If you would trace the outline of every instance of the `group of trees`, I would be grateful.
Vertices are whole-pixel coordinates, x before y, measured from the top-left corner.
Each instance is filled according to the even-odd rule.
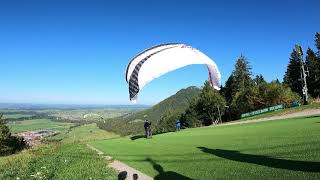
[[[222,121],[232,121],[240,118],[241,114],[256,110],[281,104],[287,107],[291,106],[293,102],[297,102],[302,103],[301,63],[304,63],[309,73],[307,80],[310,95],[315,98],[319,98],[320,94],[320,33],[316,33],[315,40],[317,51],[315,52],[310,48],[307,49],[305,60],[301,60],[298,53],[295,49],[291,54],[288,66],[282,83],[277,79],[268,83],[261,74],[254,76],[250,64],[245,56],[241,55],[236,62],[233,70],[226,82],[224,87],[221,87],[221,91],[216,91],[210,86],[209,82],[205,82],[201,90],[197,93],[180,93],[179,96],[175,95],[160,103],[149,110],[121,119],[117,118],[113,120],[98,124],[100,128],[112,131],[119,129],[120,134],[134,134],[138,132],[142,132],[142,126],[143,122],[136,122],[132,119],[141,119],[142,115],[148,115],[148,119],[152,121],[155,133],[162,133],[175,130],[175,123],[178,119],[183,125],[183,127],[196,127],[210,125]],[[189,94],[193,94],[192,99],[188,99]],[[197,88],[193,88],[194,92],[198,92]],[[124,129],[126,129],[127,133],[123,133]],[[189,92],[192,89],[187,88]],[[154,111],[158,113],[149,113]]]
[[[177,120],[181,121],[184,127],[197,127],[214,123],[221,121],[221,116],[223,121],[229,121],[239,119],[242,113],[246,113],[251,111],[281,104],[285,106],[291,106],[292,102],[302,102],[299,89],[288,85],[286,82],[282,83],[277,79],[270,82],[267,82],[261,74],[253,77],[252,69],[248,61],[245,56],[241,55],[236,62],[234,70],[227,80],[224,87],[221,87],[221,91],[213,90],[208,81],[206,81],[199,95],[191,101],[189,102],[189,106],[185,112],[181,114],[172,110],[167,112],[160,120],[156,127],[156,132],[161,133],[169,131],[174,131],[175,129],[174,125]],[[292,78],[292,84],[296,82],[300,79],[300,74],[299,77]],[[290,62],[288,68],[292,66],[291,64],[292,58],[290,58]],[[320,76],[314,76],[318,78]]]
[[[11,154],[12,154],[25,148],[26,146],[26,144],[23,138],[14,136],[11,135],[9,127],[7,126],[5,121],[3,120],[1,120],[2,116],[0,113],[0,156]]]
[[[220,92],[225,98],[228,106],[229,117],[224,117],[225,120],[229,120],[238,119],[242,113],[253,111],[259,109],[276,105],[281,104],[288,106],[295,101],[301,101],[300,96],[296,93],[293,92],[290,88],[283,84],[277,79],[270,82],[266,82],[264,78],[261,74],[256,76],[255,78],[252,78],[252,69],[249,63],[245,57],[242,54],[237,61],[235,65],[235,69],[227,80],[225,85]]]
[[[290,56],[290,60],[284,78],[284,84],[290,87],[294,92],[299,93],[302,97],[302,87],[301,83],[302,79],[301,74],[301,64],[302,62],[305,66],[306,71],[308,71],[307,76],[308,93],[314,98],[319,98],[320,94],[320,33],[318,32],[315,36],[315,45],[317,49],[316,53],[313,49],[309,48],[307,49],[305,59],[301,59],[301,58],[295,48],[293,50]]]
[[[213,123],[222,116],[224,121],[239,119],[241,114],[244,113],[264,108],[281,104],[285,106],[291,106],[292,102],[302,102],[301,63],[304,63],[308,72],[307,81],[309,93],[313,98],[319,98],[320,94],[320,33],[316,33],[315,38],[315,44],[317,49],[316,53],[310,48],[307,49],[305,60],[301,59],[295,48],[291,54],[289,63],[282,83],[277,79],[267,83],[261,74],[252,79],[252,69],[245,56],[241,55],[236,62],[234,70],[219,93],[219,94],[209,86],[209,82],[206,82],[198,98],[191,102],[189,107],[183,115],[179,116],[181,120],[186,127],[195,127],[203,125],[209,125]]]

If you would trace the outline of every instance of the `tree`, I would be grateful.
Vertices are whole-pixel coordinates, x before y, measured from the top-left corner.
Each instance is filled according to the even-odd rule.
[[[6,124],[7,123],[3,120],[1,120],[2,116],[2,114],[0,114],[0,156],[14,153],[17,151],[21,150],[26,147],[26,143],[24,142],[23,138],[17,137],[11,135],[10,130]]]
[[[319,97],[320,93],[320,82],[319,84],[320,78],[320,59],[317,58],[316,55],[312,49],[308,48],[307,53],[306,60],[306,64],[307,68],[309,71],[309,76],[307,76],[307,79],[308,91],[312,97]]]
[[[272,81],[274,82],[269,83],[264,87],[266,88],[265,90],[266,92],[264,97],[265,107],[268,107],[277,105],[282,104],[286,106],[290,106],[292,102],[296,101],[301,102],[302,102],[302,100],[298,93],[293,92],[290,88],[276,82],[277,81]]]
[[[256,109],[257,107],[255,105],[257,101],[257,92],[255,87],[251,86],[249,86],[249,87],[240,91],[236,93],[230,106],[231,107],[231,111],[234,118],[238,119],[242,113],[248,112]]]
[[[267,83],[262,75],[260,74],[261,75],[256,75],[255,79],[253,80],[256,86],[257,84],[258,86],[264,84],[266,84]]]
[[[177,112],[171,111],[167,111],[160,119],[158,124],[156,125],[155,130],[155,134],[159,134],[162,133],[175,131],[175,124],[180,117],[180,114]]]
[[[203,125],[210,125],[212,124],[214,120],[218,120],[223,114],[225,111],[226,102],[223,96],[220,95],[217,91],[213,89],[208,81],[206,81],[202,90],[193,108],[197,114],[197,115],[200,121],[201,120]]]
[[[302,96],[301,76],[301,62],[299,55],[296,51],[297,50],[293,50],[291,54],[289,63],[287,67],[287,70],[284,77],[284,84],[291,88],[294,92],[298,93]]]
[[[182,126],[190,128],[199,127],[202,125],[202,124],[197,115],[196,108],[195,109],[197,101],[198,98],[193,98],[195,99],[191,100],[189,106],[186,111],[182,114],[181,113],[180,120],[181,124],[182,122]]]
[[[221,93],[225,98],[228,104],[231,104],[233,97],[236,91],[236,80],[233,74],[231,74],[225,84],[225,88],[224,86],[221,90]]]
[[[235,65],[235,69],[232,73],[236,82],[235,85],[235,92],[243,91],[245,89],[249,86],[252,86],[253,84],[251,77],[252,74],[251,69],[252,69],[247,60],[245,56],[241,55],[237,61]]]
[[[10,138],[11,134],[9,129],[6,125],[4,120],[1,120],[2,116],[2,114],[0,114],[0,155],[4,154],[4,152],[7,152],[9,147],[8,148],[6,143],[9,138]]]
[[[317,32],[315,36],[315,44],[318,50],[318,56],[320,56],[320,32]]]
[[[240,112],[241,108],[237,107],[237,103],[235,103],[241,99],[238,98],[242,97],[245,98],[244,93],[248,93],[247,90],[252,88],[255,83],[254,82],[251,78],[252,73],[251,71],[251,67],[245,56],[241,55],[236,62],[235,67],[235,68],[230,76],[226,82],[226,84],[221,93],[222,94],[224,95],[227,103],[230,107],[231,115],[233,119],[235,119],[239,117]],[[257,79],[258,83],[265,81],[261,74]]]
[[[228,98],[226,98],[231,112],[232,118],[235,119],[239,118],[241,113],[249,111],[253,109],[254,109],[254,100],[256,97],[254,89],[253,90],[255,83],[252,79],[251,76],[252,76],[251,67],[245,56],[241,55],[238,59],[235,65],[235,68],[228,80],[226,84],[226,88],[228,91]],[[265,81],[264,80],[262,76],[258,76],[257,82],[258,80],[259,82],[258,83]]]

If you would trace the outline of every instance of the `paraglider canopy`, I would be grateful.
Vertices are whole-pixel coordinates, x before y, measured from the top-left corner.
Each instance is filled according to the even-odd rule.
[[[169,44],[163,44],[152,47],[140,53],[131,60],[127,65],[125,78],[129,86],[130,101],[135,102],[138,94],[141,89],[148,83],[154,79],[164,74],[182,67],[193,64],[206,64],[209,74],[209,81],[211,85],[214,89],[220,90],[221,80],[221,76],[217,66],[214,61],[204,54],[198,50],[190,46],[184,44],[176,43],[171,43]]]

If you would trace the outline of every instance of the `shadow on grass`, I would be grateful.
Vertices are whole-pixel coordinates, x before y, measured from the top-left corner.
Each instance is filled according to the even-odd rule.
[[[248,163],[260,165],[268,167],[297,171],[312,172],[320,172],[320,162],[304,161],[289,160],[273,158],[271,157],[259,155],[244,154],[237,151],[218,149],[212,149],[204,147],[198,147],[201,151],[210,154],[223,158],[235,161]]]
[[[145,138],[145,135],[136,135],[129,138],[134,141],[134,140],[138,139]]]
[[[118,176],[118,180],[122,180],[131,179],[127,177],[129,176],[128,175],[127,171],[123,171],[119,173]],[[133,174],[132,180],[133,179],[134,180],[138,180],[139,179],[137,174]]]
[[[125,171],[123,171],[119,173],[118,176],[118,180],[125,180],[127,177],[127,172]]]
[[[154,177],[154,180],[192,180],[191,178],[187,177],[172,171],[164,171],[163,167],[162,166],[158,164],[150,158],[147,158],[146,161],[150,162],[153,166],[153,167],[158,173],[158,175]]]

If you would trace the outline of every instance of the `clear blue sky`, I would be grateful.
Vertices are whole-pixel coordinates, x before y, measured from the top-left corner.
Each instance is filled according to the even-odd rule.
[[[156,44],[168,42],[179,42],[186,43],[202,51],[215,60],[222,74],[223,83],[228,78],[233,69],[235,61],[241,53],[245,55],[252,65],[254,74],[263,74],[268,81],[278,78],[282,80],[288,61],[289,55],[295,43],[299,43],[305,48],[309,46],[314,48],[314,34],[320,30],[320,0],[298,1],[293,0],[271,1],[201,0],[122,1],[86,1],[38,0],[18,1],[10,0],[0,2],[0,102],[93,104],[128,104],[128,89],[124,76],[126,65],[131,58],[144,49]],[[161,77],[152,82],[141,91],[138,103],[143,104],[154,104],[174,93],[180,89],[192,85],[200,86],[207,78],[207,72],[206,67],[199,65],[184,68]]]

